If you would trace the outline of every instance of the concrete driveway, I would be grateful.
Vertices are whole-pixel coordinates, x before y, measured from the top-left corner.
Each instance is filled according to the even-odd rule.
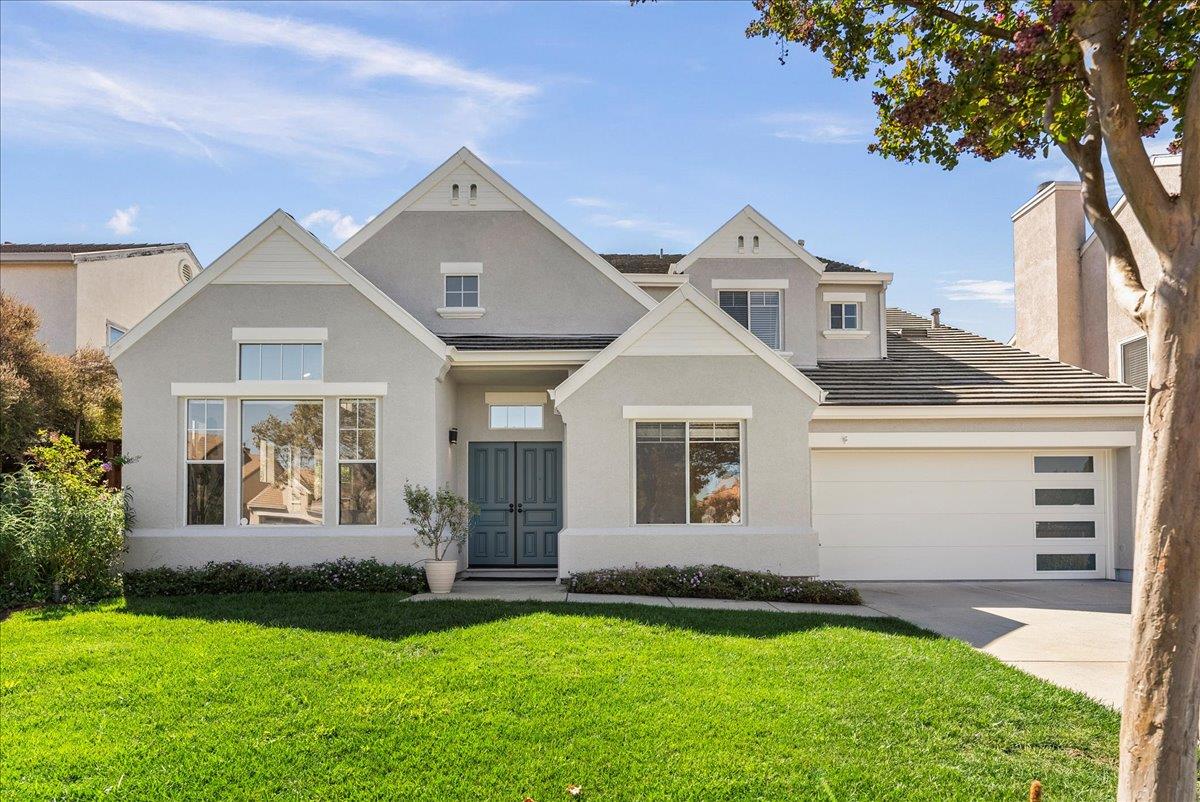
[[[1024,671],[1064,687],[1077,690],[1119,709],[1123,695],[1124,675],[1129,655],[1131,584],[1101,580],[1036,581],[946,582],[870,582],[857,584],[867,606],[949,637],[960,639]]]

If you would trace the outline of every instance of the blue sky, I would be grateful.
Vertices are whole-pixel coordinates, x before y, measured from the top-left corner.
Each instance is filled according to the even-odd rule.
[[[888,301],[921,313],[942,305],[946,321],[1003,340],[1012,332],[1010,214],[1047,178],[1073,178],[1064,161],[966,162],[952,173],[933,166],[896,164],[865,152],[874,125],[868,85],[835,81],[822,60],[800,49],[781,67],[775,44],[742,35],[754,12],[750,4],[503,3],[398,5],[308,2],[270,4],[0,3],[0,236],[7,241],[187,241],[206,265],[279,206],[293,214],[333,247],[465,143],[598,252],[687,251],[748,202],[819,255],[896,273]]]

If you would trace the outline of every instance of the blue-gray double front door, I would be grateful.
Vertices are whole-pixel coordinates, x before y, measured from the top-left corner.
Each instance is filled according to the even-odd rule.
[[[557,566],[557,542],[562,523],[562,444],[557,442],[474,442],[469,444],[468,467],[468,496],[480,508],[470,530],[468,549],[470,566]]]

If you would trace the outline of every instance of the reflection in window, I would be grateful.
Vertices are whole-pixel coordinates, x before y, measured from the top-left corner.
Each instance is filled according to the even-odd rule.
[[[188,399],[186,409],[187,428],[185,438],[186,484],[186,525],[220,525],[224,523],[224,401],[220,399]]]
[[[371,525],[377,523],[376,401],[372,399],[342,399],[339,404],[339,524]]]
[[[242,465],[241,516],[243,525],[284,524],[301,525],[320,524],[323,520],[323,404],[320,400],[298,401],[242,401]]]
[[[118,340],[126,334],[126,330],[123,328],[110,323],[106,324],[106,345],[110,346],[115,344]]]
[[[474,308],[479,306],[479,275],[446,275],[445,280],[445,306],[449,308]]]
[[[858,330],[860,326],[859,303],[830,303],[830,330]]]
[[[489,405],[489,425],[491,429],[543,429],[543,405]]]
[[[720,307],[757,337],[773,349],[780,349],[780,313],[781,299],[779,291],[721,291],[717,294]]]
[[[1094,490],[1090,488],[1036,488],[1035,493],[1035,504],[1039,506],[1090,506],[1095,504]]]
[[[637,423],[636,428],[636,522],[640,524],[666,523],[735,524],[741,522],[741,433],[739,423],[668,423]]]
[[[319,343],[312,344],[286,343],[244,343],[239,346],[239,379],[244,380],[285,381],[308,380],[321,380],[323,375],[323,345]]]

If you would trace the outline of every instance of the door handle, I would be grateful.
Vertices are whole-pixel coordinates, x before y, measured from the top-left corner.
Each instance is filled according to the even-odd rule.
[[[514,504],[509,502],[508,507],[508,512],[512,514],[515,510]]]
[[[516,510],[519,513],[523,513],[523,504],[518,502]]]

